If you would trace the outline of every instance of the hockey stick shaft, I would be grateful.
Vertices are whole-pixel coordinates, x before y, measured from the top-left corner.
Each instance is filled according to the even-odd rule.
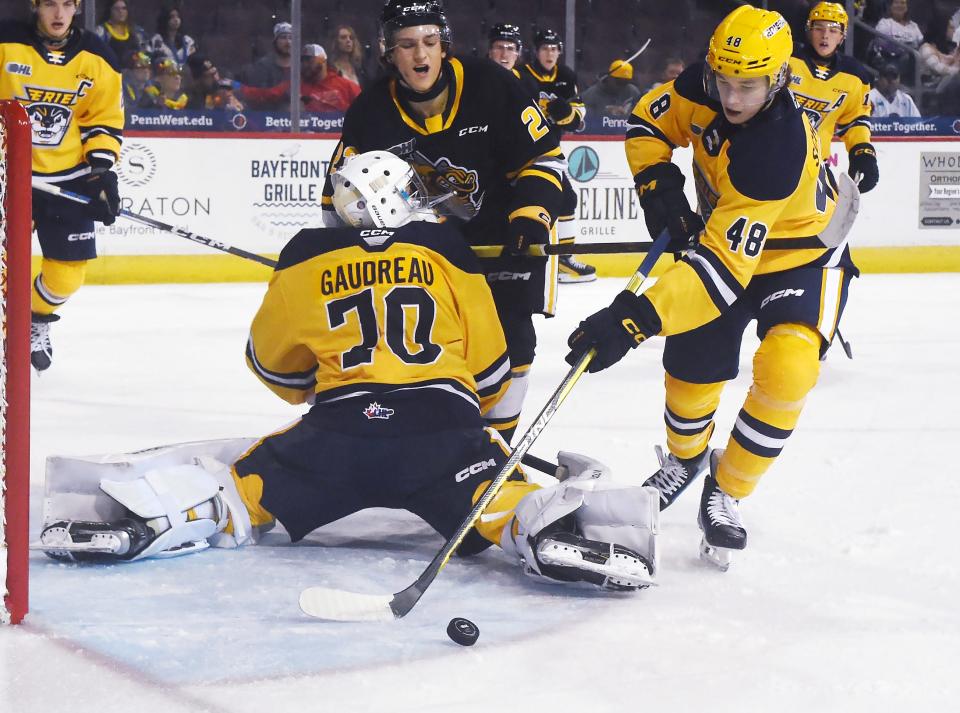
[[[232,255],[253,261],[272,268],[276,267],[276,261],[266,257],[212,239],[140,214],[123,209],[119,212],[119,216],[161,231],[168,232],[192,241]],[[36,181],[32,184],[34,189],[75,202],[88,205],[92,200],[87,196],[69,191],[49,183]]]
[[[553,255],[580,255],[603,254],[647,253],[654,243],[648,242],[608,242],[604,243],[531,245],[527,248],[526,256],[541,257]],[[477,256],[483,258],[501,257],[504,246],[498,245],[471,246]]]
[[[625,64],[629,64],[644,52],[650,44],[653,38],[648,38],[638,51],[637,51],[627,59],[623,61]],[[610,76],[612,72],[608,71],[596,77],[598,78],[588,86],[584,91],[591,88],[604,79]]]
[[[454,534],[445,544],[417,580],[407,588],[395,594],[389,606],[396,618],[402,617],[410,611],[446,564],[503,485],[512,474],[521,460],[542,432],[594,358],[596,350],[592,348],[581,356],[559,385],[514,449],[506,462]],[[669,233],[665,230],[656,240],[643,261],[625,288],[637,294],[670,239]]]

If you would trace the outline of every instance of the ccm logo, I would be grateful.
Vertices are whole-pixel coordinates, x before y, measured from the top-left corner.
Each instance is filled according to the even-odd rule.
[[[529,281],[531,276],[531,272],[522,273],[518,273],[506,271],[487,273],[487,282],[510,281],[516,281],[520,280],[525,281]]]
[[[455,479],[457,482],[461,482],[473,475],[475,475],[487,469],[487,468],[496,466],[495,460],[491,458],[491,459],[473,464],[466,468],[460,471],[455,475]]]
[[[394,235],[394,231],[381,229],[366,229],[361,231],[360,236],[363,237],[388,236]]]
[[[461,129],[459,132],[459,136],[463,136],[468,134],[485,133],[488,131],[488,125],[481,126],[473,126]]]
[[[761,303],[761,310],[770,302],[779,298],[792,296],[795,297],[801,297],[804,293],[804,289],[799,289],[797,290],[789,288],[777,291],[767,296]]]

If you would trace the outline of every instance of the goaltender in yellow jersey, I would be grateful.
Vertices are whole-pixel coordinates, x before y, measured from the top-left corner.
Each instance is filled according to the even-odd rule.
[[[57,183],[61,188],[88,196],[92,201],[85,206],[35,191],[33,197],[33,218],[43,255],[40,272],[34,280],[32,292],[31,362],[38,372],[50,368],[53,352],[49,336],[50,324],[60,318],[55,312],[84,283],[86,262],[96,257],[94,220],[110,226],[120,211],[117,176],[112,169],[119,156],[124,122],[122,85],[116,56],[97,36],[74,25],[80,10],[80,0],[32,0],[29,20],[0,22],[0,98],[17,100],[24,106],[32,124],[34,180]]]
[[[790,61],[791,76],[790,87],[797,101],[819,133],[825,159],[829,156],[834,135],[842,139],[849,154],[849,174],[857,181],[861,194],[872,190],[880,179],[875,150],[871,143],[871,130],[868,120],[872,109],[868,96],[871,78],[867,70],[855,58],[838,53],[848,29],[848,15],[841,4],[833,2],[819,2],[811,9],[806,23],[807,43],[796,47]]]
[[[781,14],[743,5],[722,21],[710,40],[706,62],[693,64],[678,77],[641,97],[630,118],[625,148],[649,231],[656,237],[666,228],[683,255],[642,296],[623,290],[610,306],[584,320],[569,338],[570,362],[592,346],[598,350],[589,368],[591,372],[610,366],[648,337],[665,335],[667,456],[658,450],[662,467],[644,483],[658,489],[664,509],[696,478],[708,469],[697,519],[704,535],[700,554],[725,569],[731,551],[746,547],[746,531],[738,507],[781,451],[797,422],[806,397],[817,381],[821,354],[832,338],[846,300],[847,286],[856,269],[842,240],[822,242],[837,204],[835,188],[816,132],[787,89],[793,38]],[[709,443],[724,383],[738,374],[743,332],[754,319],[761,342],[753,360],[753,383],[725,449],[710,451]],[[684,176],[671,160],[675,147],[691,146],[700,214],[693,213],[683,192]]]

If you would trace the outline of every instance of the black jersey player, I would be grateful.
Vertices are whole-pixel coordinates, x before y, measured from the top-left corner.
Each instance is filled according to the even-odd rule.
[[[529,244],[555,242],[555,221],[561,213],[564,160],[556,136],[542,113],[514,77],[486,59],[456,58],[449,54],[451,34],[441,1],[389,0],[380,15],[387,75],[364,90],[345,115],[342,136],[330,163],[334,172],[350,154],[377,149],[390,149],[411,161],[432,194],[449,196],[442,206],[472,244],[504,244],[511,254],[485,261],[485,269],[507,339],[514,376],[511,391],[487,417],[509,442],[518,420],[537,343],[532,314],[555,312],[557,258],[528,258],[520,255]],[[332,203],[333,184],[328,176],[324,189],[324,216],[326,224],[337,224]]]
[[[518,73],[528,93],[537,101],[559,141],[564,132],[581,131],[585,124],[586,108],[579,94],[575,72],[559,61],[563,51],[563,41],[555,31],[544,28],[536,33],[533,44],[534,54],[532,59],[518,68]],[[564,177],[564,197],[562,211],[557,223],[558,239],[561,244],[572,244],[575,238],[575,220],[578,198],[565,172]],[[562,256],[559,263],[559,281],[568,283],[587,282],[597,279],[595,268],[578,260],[572,256]]]

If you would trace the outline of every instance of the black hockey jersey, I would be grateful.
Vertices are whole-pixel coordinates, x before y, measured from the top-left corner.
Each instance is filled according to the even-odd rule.
[[[459,224],[468,241],[476,245],[504,243],[508,222],[521,216],[537,221],[551,229],[562,210],[562,172],[567,168],[556,133],[552,132],[545,117],[512,75],[486,59],[448,58],[442,68],[449,78],[449,98],[443,113],[423,121],[404,100],[393,77],[385,77],[364,90],[345,115],[341,139],[330,162],[330,170],[335,172],[347,155],[385,148],[411,162],[433,195],[453,194],[438,208]],[[498,298],[551,315],[556,303],[556,258],[491,259],[483,262]],[[337,224],[332,203],[333,186],[328,175],[322,200],[326,225]]]
[[[253,321],[246,352],[248,366],[266,386],[290,403],[304,403],[314,392],[317,403],[394,390],[428,389],[428,394],[445,393],[472,402],[484,413],[502,396],[510,382],[510,367],[504,337],[490,291],[476,257],[455,230],[446,224],[415,222],[396,229],[327,228],[302,230],[284,247],[261,306]]]
[[[385,148],[412,162],[432,195],[454,194],[445,209],[467,224],[463,231],[477,244],[499,243],[508,217],[519,211],[532,218],[543,212],[550,223],[556,218],[561,196],[560,173],[566,166],[557,141],[548,130],[546,119],[524,94],[512,76],[486,60],[451,58],[444,62],[444,71],[450,73],[450,98],[443,114],[421,122],[398,95],[395,78],[384,78],[363,91],[346,113],[341,140],[331,162],[331,171],[340,166],[345,155]],[[328,176],[323,193],[323,209],[332,211],[332,185]]]
[[[558,133],[565,131],[580,131],[584,128],[586,109],[579,93],[575,71],[560,63],[548,72],[535,60],[520,66],[519,75],[527,92],[538,104],[541,110]],[[570,103],[571,110],[566,116],[555,118],[550,116],[547,107],[553,99],[563,99]]]

